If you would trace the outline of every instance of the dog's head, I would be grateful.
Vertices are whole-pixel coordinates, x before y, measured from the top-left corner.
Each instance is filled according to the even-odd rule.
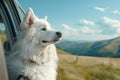
[[[23,32],[24,32],[24,39],[28,41],[29,42],[36,44],[47,45],[49,44],[53,44],[57,42],[61,39],[62,35],[62,34],[61,32],[52,30],[50,25],[48,21],[47,22],[47,17],[40,19],[36,17],[32,9],[30,7],[26,14],[24,19],[21,23],[21,27]]]

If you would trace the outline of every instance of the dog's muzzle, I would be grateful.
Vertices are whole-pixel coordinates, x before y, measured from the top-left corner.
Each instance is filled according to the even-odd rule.
[[[43,43],[54,42],[56,42],[60,40],[62,36],[62,33],[60,32],[56,32],[57,38],[52,41],[50,41],[42,40]]]

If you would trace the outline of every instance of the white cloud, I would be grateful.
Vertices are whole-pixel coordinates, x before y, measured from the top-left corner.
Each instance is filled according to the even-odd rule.
[[[95,9],[101,12],[104,12],[105,10],[105,8],[99,7],[95,7]]]
[[[120,28],[117,29],[117,34],[120,34]]]
[[[77,35],[73,33],[75,32],[67,31],[63,31],[63,38],[69,40],[79,40],[92,41],[101,40],[106,39],[110,39],[115,37],[119,35],[110,35],[100,34],[100,31],[96,31],[88,28],[89,27],[82,27],[82,28],[78,30]],[[93,35],[93,33],[94,33],[94,34]]]
[[[70,25],[62,24],[62,26],[63,26],[65,30],[63,31],[62,31],[65,37],[66,36],[71,36],[69,37],[74,36],[78,36],[79,34],[78,35],[78,30],[69,26]]]
[[[65,24],[62,24],[63,27],[67,30],[69,30],[73,32],[77,32],[77,30]]]
[[[108,35],[98,34],[100,35],[96,34],[92,35],[86,34],[80,34],[78,38],[76,39],[80,40],[93,41],[97,41],[95,40],[99,41],[97,40],[102,40],[114,38],[118,36],[119,35]]]
[[[91,21],[84,19],[83,19],[79,21],[81,22],[81,23],[93,26],[94,24],[95,26],[95,23]]]
[[[87,27],[82,27],[81,31],[84,33],[94,33],[95,31],[91,29],[90,29]]]
[[[110,25],[111,27],[120,28],[120,21],[118,20],[112,19],[107,17],[103,17],[104,22]]]
[[[102,31],[101,34],[108,35],[112,35],[116,34],[120,35],[120,21],[115,19],[111,19],[111,18],[105,16],[105,17],[102,18],[102,20],[96,23],[101,31]]]
[[[98,33],[100,31],[96,31],[85,26],[82,27],[78,29],[73,28],[68,25],[64,24],[61,25],[63,26],[65,30],[64,33],[67,34],[71,34],[77,36],[80,34],[91,34]]]
[[[117,14],[120,15],[120,11],[119,10],[115,10],[114,9],[113,14]]]
[[[65,39],[74,40],[98,40],[109,39],[114,38],[118,36],[120,36],[120,22],[119,20],[110,18],[105,16],[106,17],[104,17],[100,20],[98,22],[94,22],[86,20],[86,19],[81,20],[79,21],[83,24],[78,26],[80,27],[76,28],[75,27],[64,24],[62,24],[63,28],[64,28],[63,31],[64,35],[63,33]]]
[[[115,34],[120,34],[120,21],[118,20],[113,19],[106,17],[103,18],[106,24],[108,24],[108,25],[112,30],[114,33]],[[109,29],[109,28],[108,27],[108,29]]]
[[[62,32],[63,33],[63,37],[64,39],[73,40],[98,40],[98,36],[97,38],[95,38],[100,32],[101,31],[96,31],[85,26],[78,29],[79,28],[73,28],[68,25],[64,24],[62,24],[62,25],[64,29]],[[102,39],[102,38],[101,37],[101,39]]]

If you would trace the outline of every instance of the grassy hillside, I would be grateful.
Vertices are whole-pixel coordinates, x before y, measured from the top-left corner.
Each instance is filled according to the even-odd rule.
[[[7,38],[5,33],[4,32],[0,30],[0,38],[2,41],[3,44],[5,42]]]
[[[60,60],[59,63],[58,75],[57,80],[120,80],[120,59],[118,58],[105,58],[93,57],[89,57],[79,56],[78,59],[77,63],[76,61],[76,56],[72,55],[68,54],[70,53],[65,54],[66,52],[59,50],[58,51],[59,54],[58,55]]]
[[[65,54],[65,55],[69,54],[69,53],[59,49],[57,49],[57,53],[61,54]]]

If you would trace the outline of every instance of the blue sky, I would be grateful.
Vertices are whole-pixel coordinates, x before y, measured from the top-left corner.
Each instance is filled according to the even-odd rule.
[[[120,35],[120,0],[83,0],[33,0],[18,0],[22,6],[25,11],[30,7],[32,8],[37,16],[41,18],[42,17],[47,16],[49,21],[54,29],[62,31],[64,36],[63,35],[64,39],[73,40],[99,40],[108,39],[116,37]]]

